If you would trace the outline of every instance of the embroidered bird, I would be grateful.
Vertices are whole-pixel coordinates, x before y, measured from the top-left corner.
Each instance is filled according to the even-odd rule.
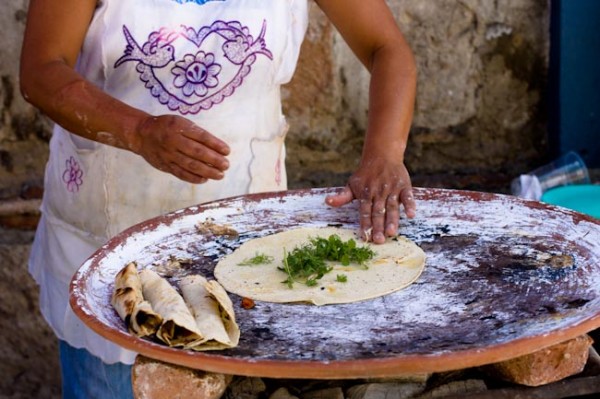
[[[225,42],[222,47],[225,57],[234,64],[239,65],[243,63],[250,55],[258,53],[266,56],[271,59],[273,58],[272,53],[266,48],[266,44],[264,38],[266,30],[266,21],[263,21],[262,29],[256,40],[252,41],[254,39],[249,35],[237,35],[232,39]]]
[[[162,29],[158,32],[154,32],[149,35],[148,41],[141,46],[137,43],[127,28],[123,25],[123,31],[127,44],[125,50],[125,54],[116,61],[114,66],[115,68],[128,61],[136,61],[154,68],[160,68],[165,66],[174,60],[174,48],[171,44],[179,35],[173,32],[167,33]]]

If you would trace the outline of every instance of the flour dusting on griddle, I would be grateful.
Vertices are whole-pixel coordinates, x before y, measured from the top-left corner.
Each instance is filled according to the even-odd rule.
[[[592,321],[596,328],[600,323],[600,223],[571,211],[507,196],[446,190],[415,189],[418,208],[418,218],[402,221],[399,233],[418,243],[427,255],[425,270],[416,283],[406,289],[381,298],[350,304],[317,307],[303,304],[275,304],[260,302],[251,310],[241,308],[241,298],[232,295],[242,334],[239,347],[218,354],[254,362],[264,360],[333,362],[347,360],[399,358],[410,355],[442,356],[446,354],[479,352],[520,340],[530,340],[534,346],[536,338],[556,334],[566,339],[572,327]],[[110,305],[113,277],[126,263],[134,260],[143,267],[151,267],[170,257],[191,260],[170,278],[176,284],[181,275],[198,271],[209,277],[217,260],[249,239],[300,226],[314,227],[332,225],[357,229],[358,213],[356,204],[340,208],[329,208],[323,203],[327,190],[312,190],[253,199],[233,199],[168,215],[114,240],[84,264],[76,276],[73,292],[81,312],[93,316],[108,332],[125,333],[125,327]],[[195,226],[207,220],[231,228],[239,234],[233,239],[199,234]]]

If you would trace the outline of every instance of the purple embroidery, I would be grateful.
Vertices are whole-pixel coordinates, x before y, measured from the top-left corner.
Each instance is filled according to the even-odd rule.
[[[124,55],[116,61],[115,68],[128,61],[137,61],[141,64],[154,68],[162,68],[174,60],[174,48],[171,44],[179,35],[174,32],[170,32],[163,28],[158,32],[152,32],[149,36],[148,40],[141,48],[132,36],[127,28],[123,25],[123,30],[127,43]]]
[[[207,3],[211,1],[226,1],[224,0],[173,0],[176,1],[178,3],[182,4],[186,3],[193,2],[197,4],[202,5]]]
[[[280,186],[282,179],[282,172],[281,161],[281,157],[278,157],[275,167],[275,181],[278,187],[279,186]]]
[[[200,96],[204,96],[208,93],[208,88],[213,88],[217,86],[219,82],[217,76],[221,70],[221,66],[214,62],[215,56],[211,53],[206,54],[200,50],[195,56],[191,54],[185,55],[183,60],[176,63],[176,65],[172,70],[173,75],[175,75],[174,84],[176,88],[182,88],[184,95],[189,96],[193,94]]]
[[[180,31],[171,31],[165,28],[150,34],[147,42],[140,46],[135,40],[127,28],[123,25],[123,30],[127,44],[124,55],[115,62],[115,69],[128,61],[136,62],[136,70],[153,97],[157,98],[160,103],[167,105],[169,109],[184,114],[196,114],[202,110],[208,110],[214,105],[222,102],[226,97],[231,96],[249,74],[259,54],[273,60],[273,55],[265,46],[266,21],[264,21],[258,37],[254,39],[247,28],[237,21],[226,22],[217,20],[212,25],[203,27],[197,31],[193,28],[182,26]],[[200,48],[208,37],[222,40],[223,60],[238,70],[223,85],[218,77],[222,70],[223,65],[215,61],[216,53],[200,51]],[[199,50],[195,55],[188,53],[181,60],[175,61],[175,41],[183,39],[194,44]],[[170,71],[174,76],[172,86],[168,86],[164,83],[165,77],[158,72],[174,62],[175,64]]]
[[[67,186],[67,190],[74,193],[79,191],[79,187],[81,186],[83,182],[82,180],[83,172],[80,168],[79,164],[72,155],[66,162],[66,169],[63,173],[62,178]]]

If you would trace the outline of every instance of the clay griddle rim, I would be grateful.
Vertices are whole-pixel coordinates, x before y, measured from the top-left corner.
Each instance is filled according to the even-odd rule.
[[[600,327],[600,312],[578,324],[549,333],[521,338],[489,347],[460,350],[432,355],[398,355],[381,359],[342,360],[338,361],[314,361],[256,360],[249,358],[223,356],[215,352],[195,352],[172,348],[134,337],[128,333],[109,327],[85,311],[85,300],[76,292],[85,292],[87,278],[80,270],[73,277],[70,288],[70,304],[77,316],[91,329],[105,338],[125,348],[153,359],[200,370],[225,374],[274,378],[347,379],[355,378],[394,377],[410,374],[450,371],[499,362],[538,351],[545,348],[574,338]],[[284,198],[289,195],[321,195],[334,192],[340,188],[304,189],[279,192],[254,194],[226,199],[187,208],[143,222],[124,231],[113,238],[90,257],[91,266],[97,264],[104,254],[113,250],[126,238],[135,233],[169,223],[183,215],[199,213],[229,200],[241,198],[249,202],[270,198]],[[450,195],[458,195],[476,201],[486,201],[502,195],[458,190],[415,188],[415,196],[420,200]],[[576,224],[583,220],[600,225],[600,221],[583,214],[540,202],[516,199],[529,207],[569,213]]]

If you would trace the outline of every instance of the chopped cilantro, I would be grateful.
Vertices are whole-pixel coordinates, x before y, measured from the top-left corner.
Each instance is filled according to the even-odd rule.
[[[264,254],[260,253],[256,253],[255,257],[245,259],[240,263],[237,265],[244,266],[249,266],[263,264],[268,264],[272,262],[273,262],[274,258],[271,256]]]
[[[368,246],[358,247],[353,239],[344,242],[338,235],[332,235],[328,238],[323,238],[319,237],[310,239],[310,243],[296,248],[289,253],[284,249],[283,267],[278,267],[278,269],[285,272],[289,276],[282,283],[287,284],[289,288],[293,288],[293,282],[299,282],[311,286],[317,285],[317,280],[321,279],[325,274],[334,269],[326,264],[326,261],[330,261],[339,262],[345,266],[355,263],[365,268],[368,260],[372,259],[375,254]],[[338,281],[347,278],[343,275],[338,275]]]
[[[336,280],[337,282],[341,282],[343,283],[347,282],[347,276],[343,274],[339,274],[336,276]]]

